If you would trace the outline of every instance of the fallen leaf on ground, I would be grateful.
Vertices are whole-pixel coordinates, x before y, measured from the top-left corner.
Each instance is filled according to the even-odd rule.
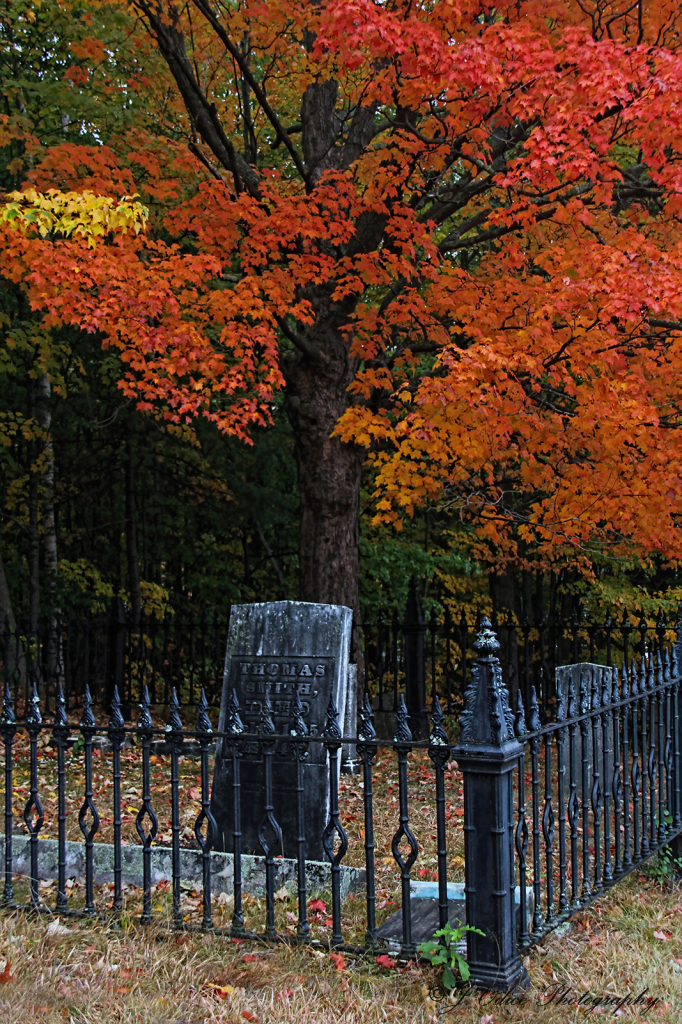
[[[383,954],[376,957],[376,963],[380,966],[389,969],[394,969],[397,965],[387,954]]]
[[[11,973],[10,966],[10,962],[9,957],[5,963],[3,970],[0,973],[0,984],[7,984],[13,977]]]
[[[258,1024],[259,1018],[247,1010],[243,1010],[241,1016],[250,1022],[254,1022],[254,1024]]]
[[[314,911],[318,911],[322,913],[326,912],[327,906],[323,900],[319,899],[315,899],[308,904],[309,910]]]
[[[666,933],[661,930],[656,930],[653,934],[655,938],[664,941],[670,941],[672,935]]]
[[[223,986],[211,983],[209,983],[208,987],[213,990],[213,993],[217,998],[225,1000],[234,992],[234,988],[229,985]]]
[[[60,935],[69,933],[69,929],[60,923],[60,918],[56,917],[47,927],[47,935]]]
[[[333,960],[336,970],[343,971],[346,967],[346,963],[343,954],[334,952],[330,952],[330,958]]]
[[[258,956],[254,954],[244,954],[242,957],[242,961],[247,962],[258,962]]]

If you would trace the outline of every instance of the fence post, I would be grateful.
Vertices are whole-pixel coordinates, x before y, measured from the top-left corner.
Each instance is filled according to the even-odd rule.
[[[488,619],[483,618],[473,646],[477,653],[466,692],[458,742],[452,753],[463,775],[464,789],[465,886],[467,925],[481,929],[484,935],[467,932],[467,956],[471,983],[481,988],[507,991],[528,988],[529,979],[517,953],[515,893],[513,772],[524,747],[515,737],[514,720],[497,655],[500,645]]]
[[[125,680],[126,617],[124,605],[120,594],[116,594],[111,600],[107,623],[108,640],[107,655],[106,690],[104,702],[106,707],[110,707],[116,689],[120,697],[124,718],[130,719],[130,708],[126,699]]]
[[[405,701],[409,718],[409,726],[413,739],[418,740],[428,739],[429,733],[429,724],[426,706],[425,649],[426,621],[418,590],[417,579],[411,576],[403,625],[403,630],[405,641]]]

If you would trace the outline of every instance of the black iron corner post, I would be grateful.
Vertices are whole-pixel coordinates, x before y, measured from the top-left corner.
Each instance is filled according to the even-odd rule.
[[[427,627],[416,578],[411,576],[403,626],[405,645],[405,699],[409,720],[409,727],[413,739],[418,740],[429,739],[429,724],[426,706],[425,640]]]
[[[528,988],[529,979],[517,953],[515,898],[513,773],[524,748],[515,735],[514,722],[497,655],[500,645],[488,619],[483,619],[473,646],[477,653],[460,723],[460,738],[452,754],[463,774],[464,788],[465,885],[467,924],[485,933],[467,932],[467,957],[471,983],[483,989],[508,991]]]

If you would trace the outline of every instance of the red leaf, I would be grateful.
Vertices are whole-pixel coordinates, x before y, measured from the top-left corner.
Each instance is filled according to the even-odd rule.
[[[346,964],[344,956],[342,954],[334,952],[330,952],[330,958],[334,961],[335,969],[341,971],[346,968]]]
[[[395,963],[387,954],[383,954],[376,957],[376,961],[378,965],[387,969],[395,969],[397,965]]]
[[[308,904],[310,911],[318,911],[322,913],[326,912],[327,907],[325,902],[320,899],[316,899],[312,901]]]
[[[254,954],[244,954],[242,957],[242,961],[247,962],[258,962],[258,956]]]
[[[7,984],[13,977],[10,970],[10,961],[8,956],[6,961],[5,966],[0,974],[0,984]]]
[[[248,1010],[244,1010],[242,1013],[242,1017],[251,1022],[254,1022],[254,1024],[258,1024],[259,1018]]]

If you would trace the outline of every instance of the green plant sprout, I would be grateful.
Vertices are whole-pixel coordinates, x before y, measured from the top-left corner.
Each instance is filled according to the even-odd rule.
[[[682,876],[682,858],[678,857],[674,857],[671,847],[668,844],[658,851],[656,862],[647,866],[646,874],[659,885],[663,885],[677,877]],[[673,819],[669,811],[665,811],[664,816],[664,822],[669,827],[672,823]]]
[[[454,989],[457,983],[456,971],[464,982],[468,981],[470,973],[466,960],[457,950],[457,946],[466,932],[473,932],[480,935],[486,935],[480,929],[466,925],[457,926],[453,928],[449,922],[444,927],[435,932],[434,939],[420,944],[418,948],[419,954],[430,961],[434,966],[444,966],[442,982],[448,993]]]

